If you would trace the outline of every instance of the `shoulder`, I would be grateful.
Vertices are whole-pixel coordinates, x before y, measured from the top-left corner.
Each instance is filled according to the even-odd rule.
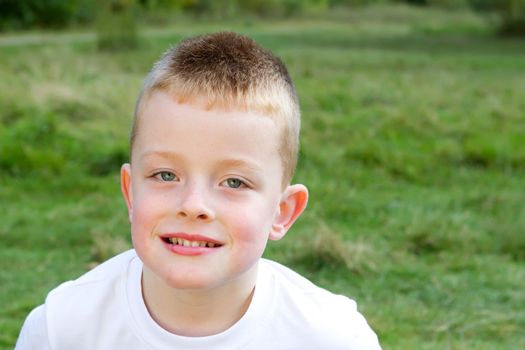
[[[45,316],[46,312],[45,309],[45,305],[41,305],[34,309],[33,309],[26,319],[21,329],[15,348],[15,350],[26,350],[35,349],[46,350],[50,349]]]
[[[117,325],[117,317],[126,301],[124,296],[128,267],[133,259],[137,257],[133,249],[113,257],[75,280],[63,283],[48,294],[45,304],[47,328],[51,346],[55,348],[70,348],[68,344],[78,344],[80,338],[88,345],[95,339],[100,329],[114,329]]]
[[[270,272],[274,281],[274,285],[281,297],[291,298],[294,304],[298,304],[303,308],[309,305],[313,311],[326,310],[330,310],[332,306],[336,309],[343,307],[346,311],[350,310],[357,311],[357,307],[355,301],[343,295],[338,295],[316,285],[301,275],[289,268],[276,262],[270,260],[262,259],[262,268]]]
[[[77,326],[86,320],[82,316],[90,312],[98,312],[95,308],[97,303],[104,303],[114,291],[115,284],[122,274],[123,270],[136,255],[132,249],[112,258],[75,280],[63,283],[49,293],[44,304],[33,309],[27,317],[22,327],[17,341],[16,350],[42,349],[50,349],[54,339],[54,335],[62,333],[64,329],[83,329]]]
[[[50,296],[57,295],[71,291],[82,289],[90,285],[102,282],[107,284],[107,282],[119,278],[123,270],[136,255],[135,250],[128,250],[102,263],[75,280],[65,282],[60,285],[49,293],[48,298]]]
[[[307,279],[289,268],[270,260],[262,259],[261,268],[272,275],[275,302],[278,303],[275,309],[280,319],[287,321],[282,326],[296,328],[305,332],[310,332],[310,342],[324,344],[325,348],[342,349],[380,349],[376,334],[372,330],[363,316],[359,312],[355,301],[345,296],[333,294],[327,290],[317,286]]]
[[[51,303],[53,307],[56,302],[68,302],[71,297],[87,296],[83,303],[95,300],[95,297],[104,295],[104,292],[108,290],[114,290],[116,286],[120,281],[125,273],[127,267],[132,259],[136,257],[135,250],[129,250],[108,260],[89,271],[75,280],[65,282],[60,285],[49,293],[46,299],[46,305],[49,307]]]

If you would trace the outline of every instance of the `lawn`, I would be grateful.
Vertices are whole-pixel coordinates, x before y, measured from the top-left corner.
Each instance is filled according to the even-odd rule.
[[[300,162],[295,181],[308,185],[312,196],[306,213],[283,241],[270,243],[266,256],[289,265],[322,286],[355,299],[359,307],[378,334],[384,349],[524,349],[525,341],[525,40],[496,38],[484,21],[470,13],[415,9],[399,6],[335,12],[320,16],[272,22],[249,20],[229,23],[180,21],[163,27],[143,29],[139,49],[115,53],[98,53],[94,35],[88,32],[7,34],[0,37],[0,274],[0,349],[12,349],[24,318],[33,307],[43,302],[48,291],[64,280],[73,279],[110,256],[130,247],[126,210],[119,191],[119,167],[127,158],[127,141],[134,102],[144,76],[164,50],[188,35],[226,29],[248,34],[282,57],[288,66],[301,100],[303,123]]]

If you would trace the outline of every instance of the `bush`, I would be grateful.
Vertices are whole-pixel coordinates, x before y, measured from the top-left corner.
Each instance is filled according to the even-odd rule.
[[[474,10],[485,13],[495,13],[499,16],[498,27],[499,33],[505,36],[525,36],[525,0],[470,0],[470,4]]]
[[[397,2],[403,2],[407,3],[411,5],[424,6],[429,6],[450,9],[455,9],[468,8],[469,4],[468,3],[469,0],[397,0]]]
[[[234,0],[98,0],[1,0],[0,5],[0,30],[23,29],[38,27],[43,28],[63,28],[73,24],[83,24],[96,22],[98,29],[103,32],[101,46],[106,47],[112,47],[116,42],[118,46],[134,46],[134,34],[135,28],[133,15],[140,11],[147,16],[151,15],[172,16],[176,11],[204,18],[226,19],[236,16],[251,16],[269,18],[286,17],[300,13],[322,11],[332,5],[356,5],[368,3],[369,0]]]
[[[179,4],[179,6],[171,5],[172,8],[177,8],[187,13],[191,13],[200,17],[227,18],[237,15],[249,15],[266,18],[273,18],[286,17],[305,12],[312,12],[325,10],[331,3],[327,0],[243,0],[234,0],[230,1],[220,0],[195,0],[193,1],[172,1]],[[166,4],[161,4],[161,6],[166,6]]]
[[[72,0],[68,1],[60,0],[4,0],[0,2],[0,30],[11,29],[22,29],[35,27],[52,28],[61,28],[74,23],[83,23],[88,22],[92,19],[94,6],[91,0]]]
[[[28,110],[27,115],[18,119],[5,128],[0,128],[0,170],[8,175],[23,176],[28,174],[41,173],[59,173],[63,170],[65,161],[64,156],[59,150],[72,141],[70,138],[59,130],[55,116],[49,113],[43,113]]]
[[[137,27],[135,17],[136,5],[134,0],[118,0],[104,1],[100,0],[98,8],[97,23],[97,28],[98,48],[104,50],[114,50],[135,48],[138,43]]]

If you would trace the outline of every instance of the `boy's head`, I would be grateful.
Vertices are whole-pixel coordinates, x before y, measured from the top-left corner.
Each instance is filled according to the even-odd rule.
[[[140,130],[140,125],[148,121],[141,118],[143,109],[154,92],[163,91],[172,97],[176,103],[198,105],[207,110],[213,109],[257,112],[272,118],[280,129],[280,138],[278,147],[283,167],[283,186],[290,183],[296,166],[299,146],[300,112],[295,90],[286,68],[281,60],[249,38],[241,35],[229,32],[224,32],[194,37],[183,41],[175,48],[168,50],[155,65],[147,77],[136,105],[130,141],[130,151],[133,152],[134,141]]]
[[[301,184],[289,185],[297,155],[299,124],[299,111],[294,90],[283,63],[248,38],[232,33],[221,33],[197,37],[184,41],[160,60],[149,75],[137,104],[131,144],[132,163],[122,165],[121,186],[128,207],[133,244],[144,265],[144,286],[168,286],[179,289],[203,289],[220,286],[231,287],[243,285],[242,289],[252,287],[258,260],[262,255],[268,239],[277,240],[282,238],[305,208],[308,196],[307,189]]]

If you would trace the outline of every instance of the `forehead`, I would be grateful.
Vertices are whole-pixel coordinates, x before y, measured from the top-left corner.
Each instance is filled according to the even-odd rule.
[[[259,163],[272,162],[279,159],[279,129],[272,118],[256,113],[237,110],[221,110],[215,109],[207,110],[201,105],[178,104],[171,96],[166,93],[159,91],[150,96],[142,109],[138,124],[137,133],[133,147],[132,157],[135,161],[147,154],[169,152],[182,156],[186,155],[209,161],[227,158],[232,159],[249,159]]]

